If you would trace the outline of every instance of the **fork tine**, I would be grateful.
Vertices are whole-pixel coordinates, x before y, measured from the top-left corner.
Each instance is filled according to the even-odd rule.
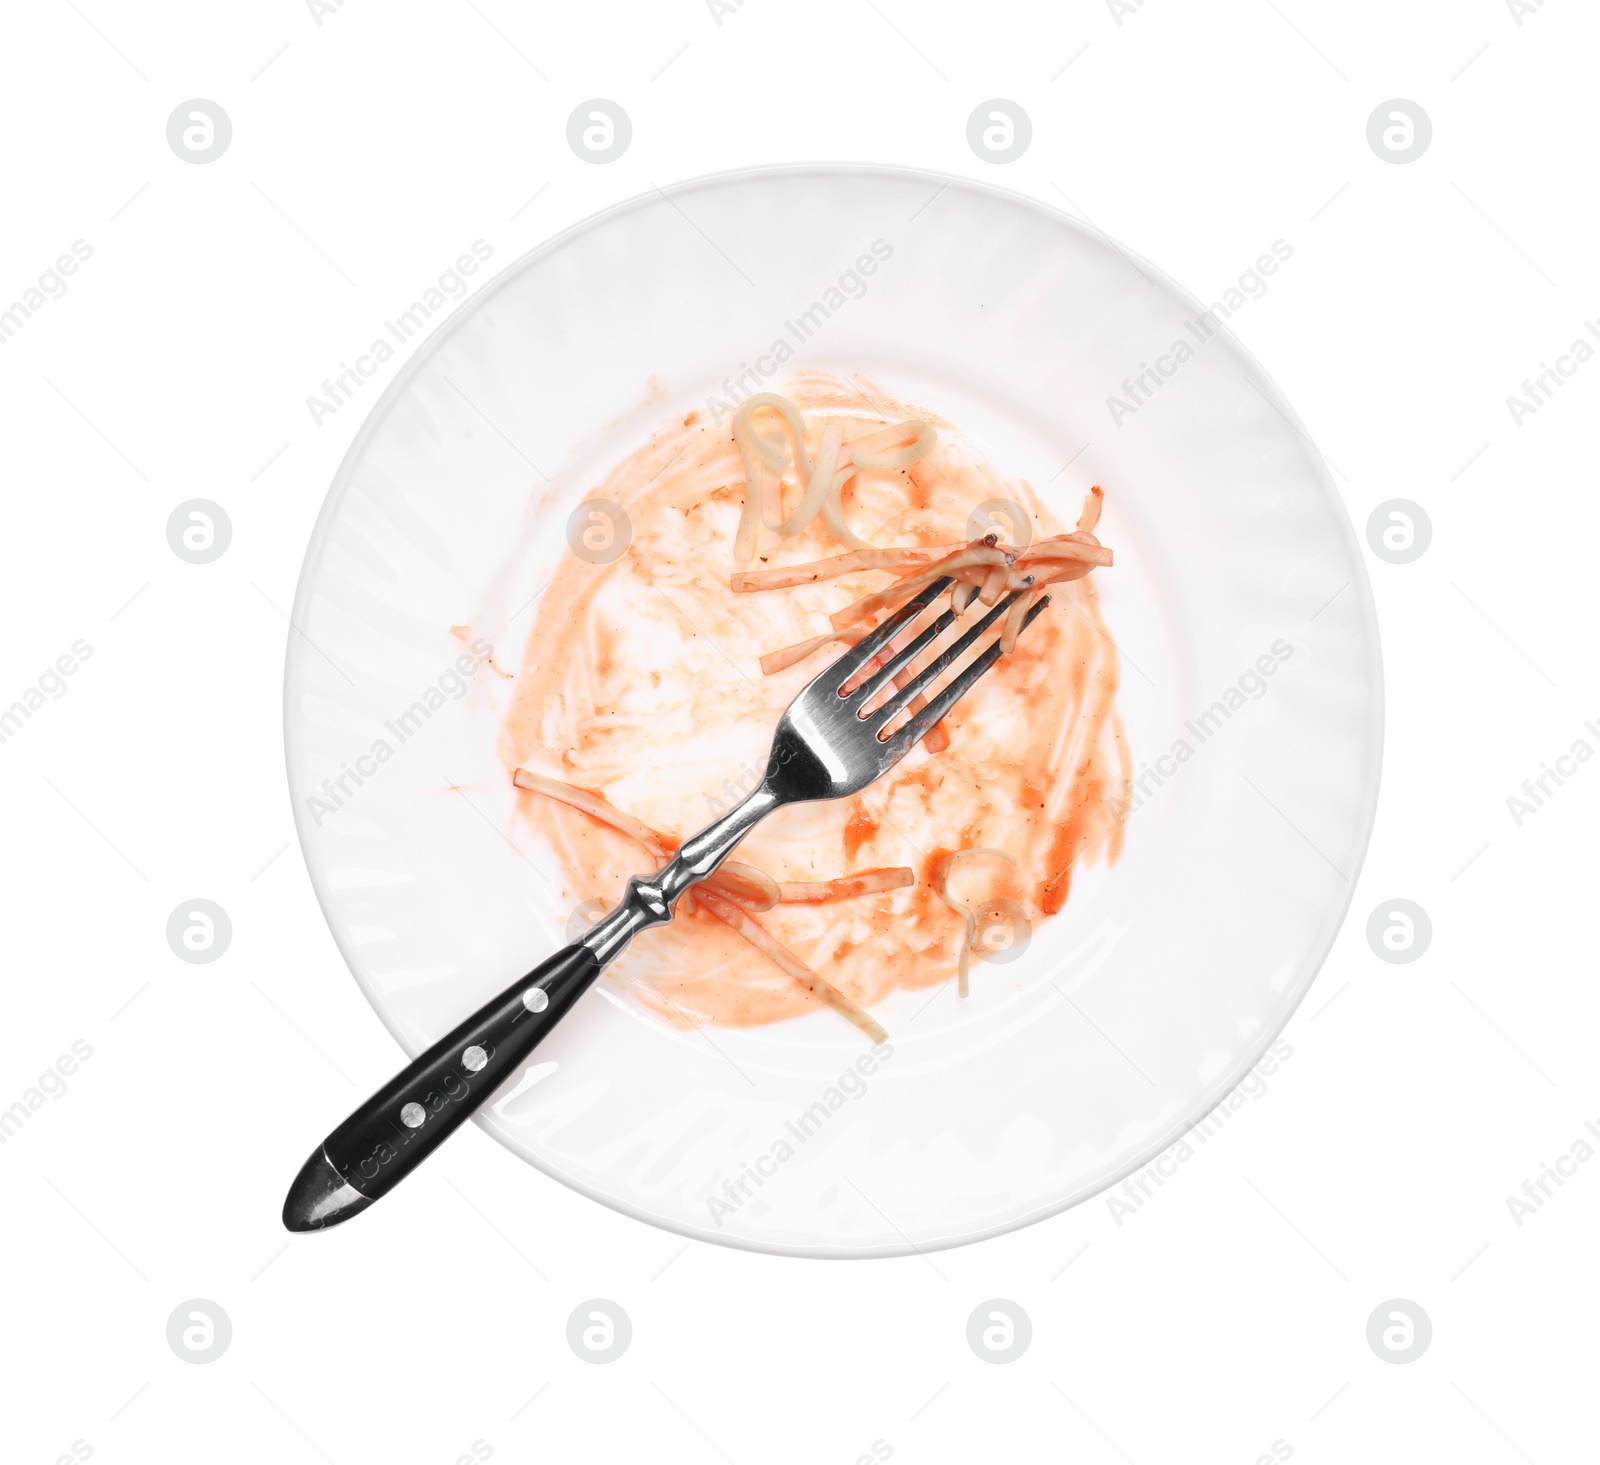
[[[851,696],[860,695],[863,706],[908,666],[959,618],[960,613],[951,609],[944,612],[924,631],[858,688]]]
[[[935,581],[922,592],[896,610],[878,627],[827,667],[816,680],[820,682],[838,678],[836,685],[843,686],[902,629],[950,586],[952,582],[948,576]]]
[[[945,717],[952,708],[998,660],[1000,654],[998,638],[887,742],[893,756],[921,739],[931,728]],[[1052,597],[1045,595],[1025,613],[1019,636],[1050,603]]]
[[[973,645],[977,639],[1008,611],[1012,604],[1030,587],[1026,586],[1003,599],[974,626],[943,652],[909,683],[892,695],[873,716],[886,720],[891,718],[906,706]]]

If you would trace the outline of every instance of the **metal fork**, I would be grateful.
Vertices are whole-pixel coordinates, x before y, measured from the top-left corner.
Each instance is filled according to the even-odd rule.
[[[670,861],[652,875],[631,878],[621,901],[575,944],[559,952],[515,982],[427,1050],[334,1129],[303,1166],[287,1195],[282,1220],[291,1232],[325,1229],[355,1216],[393,1188],[495,1092],[637,933],[670,920],[676,903],[692,886],[710,876],[763,817],[783,805],[844,797],[859,792],[896,764],[968,692],[1001,655],[997,638],[961,669],[917,711],[906,713],[1028,590],[1009,594],[902,688],[891,685],[961,617],[950,608],[867,677],[862,671],[953,584],[947,577],[928,586],[817,676],[789,705],[778,724],[764,778],[742,803],[682,843]],[[1049,605],[1046,595],[1026,611],[1023,630]]]

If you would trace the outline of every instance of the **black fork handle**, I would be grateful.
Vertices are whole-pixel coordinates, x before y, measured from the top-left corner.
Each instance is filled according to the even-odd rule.
[[[688,839],[654,875],[630,878],[621,901],[588,932],[581,943],[568,946],[503,991],[423,1053],[335,1129],[305,1163],[291,1187],[283,1209],[284,1224],[291,1232],[320,1230],[352,1218],[397,1185],[497,1090],[639,931],[670,921],[675,903],[689,887],[713,873],[748,830],[782,800],[763,784],[740,804]]]
[[[500,1087],[596,979],[603,966],[589,946],[573,945],[563,949],[501,992],[423,1053],[346,1118],[307,1160],[289,1191],[282,1214],[285,1227],[296,1232],[325,1229],[360,1213],[405,1178]]]

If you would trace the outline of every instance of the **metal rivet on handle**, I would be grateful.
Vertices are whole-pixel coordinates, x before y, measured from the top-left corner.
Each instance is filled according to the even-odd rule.
[[[527,1009],[533,1012],[540,1012],[546,1009],[549,1003],[548,994],[541,988],[535,987],[528,990],[524,995],[523,1000]]]
[[[426,1112],[422,1106],[414,1101],[403,1106],[400,1112],[401,1119],[410,1128],[418,1128],[425,1122]]]
[[[486,1052],[481,1046],[473,1045],[464,1050],[461,1061],[469,1071],[476,1072],[482,1069],[488,1061]]]

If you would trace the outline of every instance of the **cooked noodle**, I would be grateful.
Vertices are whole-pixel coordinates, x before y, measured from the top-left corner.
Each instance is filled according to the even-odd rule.
[[[1015,866],[1017,862],[1014,856],[1001,849],[979,848],[952,853],[937,864],[932,885],[941,900],[963,918],[965,935],[960,952],[958,970],[958,997],[969,996],[969,963],[972,946],[976,933],[976,919],[969,906],[955,900],[948,892],[948,880],[953,867],[961,860],[984,856],[1000,858]]]

